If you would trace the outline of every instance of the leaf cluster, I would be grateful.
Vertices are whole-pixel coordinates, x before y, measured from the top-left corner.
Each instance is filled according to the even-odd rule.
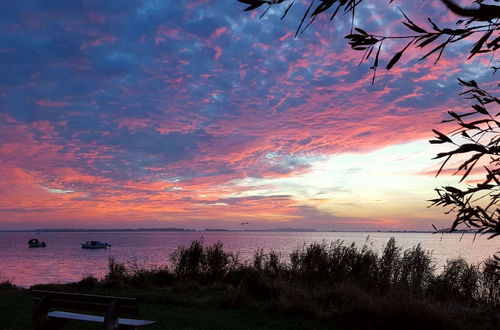
[[[396,41],[401,41],[405,43],[401,50],[394,54],[384,67],[389,71],[400,60],[405,52],[411,47],[423,52],[420,60],[424,60],[435,54],[435,64],[439,61],[445,49],[456,42],[467,40],[476,40],[468,52],[468,60],[477,54],[493,53],[500,48],[500,6],[483,4],[482,0],[475,1],[479,7],[473,8],[464,8],[460,7],[450,0],[441,0],[452,11],[463,17],[457,21],[454,27],[440,27],[431,18],[427,18],[428,26],[420,26],[413,21],[400,9],[403,18],[402,23],[411,33],[407,35],[382,35],[367,32],[359,27],[354,27],[354,21],[356,9],[364,0],[310,0],[308,6],[301,19],[295,32],[295,36],[305,31],[316,19],[320,15],[331,13],[330,20],[334,18],[340,10],[351,15],[351,31],[345,37],[353,50],[364,51],[361,61],[371,61],[370,67],[373,71],[372,84],[374,83],[381,53],[383,42],[389,39]],[[267,3],[268,8],[260,15],[261,19],[273,5],[287,4],[281,19],[285,18],[296,0],[237,0],[249,5],[244,11],[254,10]],[[308,19],[307,25],[303,26]]]
[[[449,144],[453,146],[452,150],[437,154],[435,159],[445,159],[436,175],[439,175],[450,159],[456,157],[462,161],[454,174],[461,174],[460,182],[464,181],[468,183],[465,188],[459,188],[452,186],[446,186],[436,189],[438,197],[431,200],[433,206],[442,206],[448,208],[447,213],[455,213],[455,218],[451,227],[450,231],[463,227],[474,230],[477,234],[486,234],[492,238],[500,235],[500,209],[498,204],[500,196],[500,123],[499,118],[500,100],[479,86],[474,80],[466,81],[459,79],[459,84],[467,89],[462,94],[467,99],[472,101],[471,111],[464,113],[448,112],[449,118],[441,122],[455,122],[458,128],[448,134],[433,130],[436,136],[430,143],[437,144]],[[472,173],[483,178],[479,180],[465,180],[470,177]]]

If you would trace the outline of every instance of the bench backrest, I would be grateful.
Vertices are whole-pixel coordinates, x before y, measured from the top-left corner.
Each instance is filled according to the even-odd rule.
[[[34,298],[35,302],[38,303],[42,297],[46,297],[50,308],[58,308],[102,312],[106,312],[110,304],[115,301],[119,307],[120,313],[138,315],[137,302],[135,298],[130,298],[110,296],[83,294],[61,292],[40,290],[31,290],[31,294]]]

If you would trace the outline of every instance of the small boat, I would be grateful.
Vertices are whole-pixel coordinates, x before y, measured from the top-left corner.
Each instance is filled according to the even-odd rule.
[[[35,239],[30,239],[28,242],[29,247],[32,248],[42,248],[46,247],[46,243],[42,241],[41,243],[38,239],[34,238]]]
[[[87,249],[105,249],[109,246],[110,247],[112,246],[106,242],[105,243],[98,241],[86,241],[88,242],[84,243],[81,244],[82,248]]]

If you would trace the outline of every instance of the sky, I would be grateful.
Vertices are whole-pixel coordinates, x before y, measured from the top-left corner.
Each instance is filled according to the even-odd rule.
[[[68,228],[138,228],[163,227],[244,229],[289,228],[313,228],[317,230],[432,230],[432,224],[442,228],[452,222],[441,208],[428,208],[436,186],[454,184],[460,179],[447,172],[435,178],[440,162],[431,158],[443,148],[427,143],[433,136],[432,127],[447,133],[453,127],[439,124],[447,110],[465,111],[469,104],[461,98],[456,78],[475,79],[486,88],[497,84],[488,67],[490,56],[477,56],[467,61],[465,55],[473,43],[461,43],[446,50],[441,61],[417,61],[422,54],[412,48],[390,72],[380,68],[374,86],[371,82],[370,62],[359,64],[361,53],[351,50],[344,37],[351,29],[350,16],[340,15],[331,22],[326,15],[294,39],[294,34],[307,2],[296,3],[284,20],[280,20],[285,7],[275,5],[262,19],[258,18],[266,8],[244,13],[245,4],[234,1],[209,0],[173,1],[140,0],[74,1],[0,1],[0,225],[1,229]],[[410,18],[425,27],[427,15],[443,26],[453,26],[457,17],[447,11],[439,1],[396,1],[389,6],[379,1],[367,1],[357,9],[355,25],[372,32],[409,34],[402,26],[399,5]],[[380,57],[384,64],[402,46],[387,41]]]

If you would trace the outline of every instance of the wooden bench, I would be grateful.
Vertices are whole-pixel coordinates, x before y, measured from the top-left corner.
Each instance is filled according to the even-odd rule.
[[[75,320],[89,322],[102,323],[105,330],[126,329],[134,329],[156,323],[153,321],[125,318],[119,317],[119,314],[136,315],[138,314],[137,302],[135,298],[130,298],[96,295],[71,293],[37,290],[31,290],[31,294],[34,298],[35,306],[33,317],[33,325],[35,330],[47,330],[58,329],[70,321]],[[105,315],[103,316],[77,313],[73,311],[94,311]],[[68,310],[73,312],[66,311],[55,310],[56,308]]]

